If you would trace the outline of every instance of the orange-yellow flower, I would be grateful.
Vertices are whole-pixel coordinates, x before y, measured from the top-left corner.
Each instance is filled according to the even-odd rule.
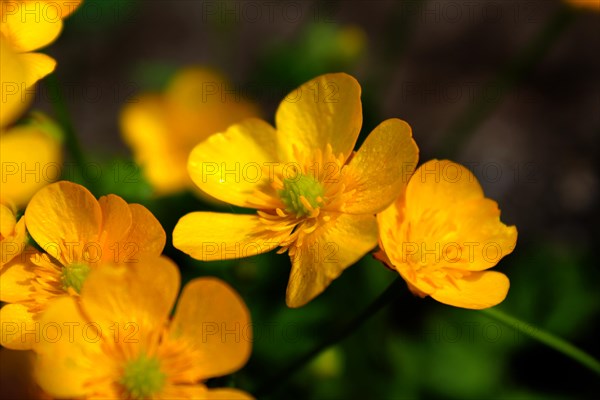
[[[11,1],[1,0],[0,5],[0,68],[1,72],[0,77],[0,130],[15,121],[22,113],[33,98],[30,88],[39,80],[53,71],[56,64],[55,60],[45,54],[32,52],[53,42],[61,32],[63,24],[62,19],[68,16],[78,7],[82,0],[29,0]]]
[[[14,203],[19,209],[24,208],[31,197],[40,189],[58,178],[62,168],[62,132],[55,122],[40,112],[32,112],[24,123],[13,126],[6,130],[0,129],[0,158],[2,162],[2,180],[0,184],[0,201]]]
[[[26,242],[26,236],[25,223],[23,217],[17,220],[16,209],[12,204],[2,201],[0,201],[0,272],[4,266],[22,252]]]
[[[51,299],[66,294],[77,296],[89,272],[102,262],[134,261],[146,255],[160,256],[166,241],[165,232],[154,216],[143,205],[129,204],[116,195],[103,196],[98,200],[84,187],[70,182],[62,181],[46,186],[33,196],[25,211],[25,224],[30,235],[45,253],[27,251],[4,266],[0,278],[0,301],[11,303],[0,309],[0,320],[2,324],[0,342],[3,346],[15,349],[29,349],[36,335],[28,334]]]
[[[141,165],[148,180],[159,194],[167,194],[194,187],[187,171],[187,162],[189,154],[194,146],[212,134],[224,130],[230,125],[245,118],[259,115],[256,107],[237,94],[233,93],[231,86],[224,77],[214,71],[200,67],[188,67],[180,71],[174,76],[163,94],[144,94],[124,108],[121,117],[121,126],[124,137],[133,150],[136,161]]]
[[[486,270],[496,265],[502,257],[512,252],[516,244],[517,232],[515,226],[507,226],[500,221],[500,212],[496,202],[484,197],[482,189],[474,175],[463,166],[446,160],[432,160],[419,167],[408,183],[405,194],[378,216],[380,231],[380,244],[385,254],[380,255],[390,267],[398,271],[413,292],[423,297],[428,295],[442,303],[464,308],[479,309],[491,307],[503,301],[509,288],[509,280],[503,273]]]
[[[276,114],[276,129],[260,119],[247,119],[197,145],[191,153],[188,166],[191,177],[199,188],[215,198],[238,206],[257,209],[257,214],[248,215],[202,212],[191,213],[180,219],[173,233],[174,246],[195,258],[205,261],[246,257],[281,247],[280,252],[288,251],[292,264],[286,299],[290,307],[302,306],[319,294],[349,266],[356,262],[377,244],[377,227],[375,214],[388,206],[402,191],[417,162],[418,150],[407,123],[397,119],[386,120],[374,129],[357,152],[353,151],[362,123],[362,109],[359,83],[349,75],[340,73],[320,76],[306,83],[290,94],[280,105]]]
[[[224,282],[214,278],[197,278],[184,287],[173,318],[170,322],[169,315],[177,297],[180,281],[178,269],[170,260],[163,257],[146,259],[129,265],[104,265],[91,272],[84,285],[78,302],[72,297],[63,297],[52,303],[40,319],[41,326],[63,326],[60,337],[50,333],[35,346],[38,357],[36,365],[36,378],[41,387],[55,398],[154,399],[251,399],[246,393],[233,389],[208,389],[202,382],[209,378],[230,374],[244,365],[250,355],[252,337],[249,312],[238,294]]]

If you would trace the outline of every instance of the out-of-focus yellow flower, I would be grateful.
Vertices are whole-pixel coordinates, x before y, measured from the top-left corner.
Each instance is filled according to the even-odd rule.
[[[34,347],[37,353],[36,378],[41,387],[56,398],[161,399],[251,399],[246,393],[233,389],[208,389],[202,382],[209,378],[230,374],[243,366],[250,355],[252,337],[249,312],[238,294],[224,282],[213,278],[197,278],[184,287],[173,318],[170,322],[169,315],[177,297],[180,281],[178,269],[169,259],[156,257],[128,265],[104,265],[91,272],[84,285],[78,303],[73,297],[63,297],[53,302],[42,316],[41,325],[74,326],[70,335],[64,334],[56,340],[42,340]]]
[[[1,1],[0,6],[0,32],[1,40],[6,42],[17,56],[24,68],[24,80],[18,82],[28,87],[54,70],[56,63],[54,59],[42,53],[33,52],[48,45],[56,39],[62,30],[63,24],[62,20],[72,13],[80,4],[82,0],[22,0],[20,1]]]
[[[28,333],[35,328],[35,323],[51,299],[66,294],[77,296],[89,272],[104,262],[134,261],[143,256],[160,256],[166,241],[166,234],[157,219],[144,207],[138,204],[128,204],[120,197],[113,195],[103,196],[98,200],[84,187],[70,182],[62,181],[44,187],[34,195],[27,207],[25,214],[25,224],[30,235],[46,253],[25,252],[4,266],[0,279],[0,300],[9,303],[0,310],[1,332],[0,345],[15,349],[29,349],[36,336]]]
[[[3,128],[16,120],[25,110],[33,96],[27,96],[26,89],[22,83],[25,82],[25,66],[23,62],[11,48],[9,44],[0,36],[0,69],[1,73],[0,78],[0,133]]]
[[[0,130],[0,158],[2,162],[2,179],[0,183],[0,200],[4,202],[12,202],[19,208],[23,208],[34,194],[42,187],[58,179],[62,170],[62,132],[56,123],[46,116],[38,112],[33,112],[28,120],[21,124],[13,126],[5,131]]]
[[[563,0],[567,3],[575,7],[586,9],[589,9],[600,12],[600,0]]]
[[[363,122],[359,84],[352,76],[340,73],[320,76],[306,83],[290,94],[280,105],[276,115],[277,130],[260,119],[249,119],[232,126],[225,132],[214,135],[194,148],[189,159],[190,176],[199,188],[218,199],[238,206],[257,209],[257,214],[247,215],[201,212],[190,213],[179,220],[173,234],[174,246],[195,258],[205,261],[246,257],[281,247],[280,252],[288,251],[292,264],[286,299],[290,307],[302,306],[319,294],[349,266],[356,262],[377,244],[377,227],[375,213],[382,211],[404,190],[407,179],[416,167],[418,152],[409,125],[398,119],[387,119],[372,131],[358,152],[352,153]]]
[[[512,252],[516,243],[517,231],[514,226],[508,227],[500,221],[500,212],[496,202],[484,197],[482,189],[474,175],[463,166],[446,160],[432,160],[419,167],[410,180],[404,196],[400,196],[394,204],[378,215],[381,245],[384,254],[379,255],[390,267],[397,270],[414,293],[423,297],[428,295],[440,302],[462,308],[479,309],[491,307],[503,301],[509,288],[509,280],[503,273],[486,270],[496,265],[502,257]]]
[[[194,187],[187,171],[187,162],[189,154],[193,147],[207,138],[211,134],[225,130],[228,126],[245,118],[258,116],[258,109],[232,88],[225,78],[216,72],[206,68],[196,67],[189,67],[178,72],[171,81],[164,94],[145,94],[140,96],[137,101],[127,104],[121,115],[121,126],[124,137],[133,150],[136,161],[141,165],[147,178],[159,194],[167,194]]]
[[[0,272],[5,264],[6,264],[22,252],[26,242],[26,234],[24,217],[17,220],[16,208],[14,205],[0,201]]]

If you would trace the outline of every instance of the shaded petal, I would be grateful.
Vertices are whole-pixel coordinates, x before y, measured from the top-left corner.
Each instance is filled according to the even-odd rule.
[[[2,17],[3,21],[0,25],[1,33],[11,45],[14,50],[18,52],[28,52],[36,50],[45,46],[53,42],[61,32],[63,25],[60,15],[52,15],[47,18],[44,15],[43,7],[47,5],[43,2],[18,2],[7,2],[11,9],[7,12],[4,10]]]
[[[25,82],[27,87],[30,87],[38,81],[54,71],[56,65],[56,61],[48,55],[40,53],[22,53],[18,55],[26,69]]]
[[[508,278],[504,274],[494,271],[485,271],[481,272],[475,272],[466,277],[455,281],[455,286],[451,285],[447,285],[430,294],[432,298],[440,302],[453,306],[471,309],[482,309],[492,307],[502,302],[506,297],[510,284]]]
[[[252,331],[249,312],[240,296],[227,283],[215,278],[197,278],[187,284],[183,290],[170,329],[170,335],[177,339],[181,338],[191,343],[198,351],[197,366],[202,372],[198,379],[205,379],[229,374],[241,368],[247,361],[251,353]]]
[[[29,257],[22,256],[24,257],[17,257],[5,265],[0,273],[0,301],[11,303],[26,301],[31,293],[30,288],[30,280],[36,277],[35,270],[36,266],[29,261]]]
[[[291,257],[292,263],[292,268],[287,289],[286,302],[289,307],[299,307],[304,305],[321,293],[348,267],[355,263],[374,247],[377,243],[377,226],[375,217],[370,215],[358,215],[340,214],[315,232],[311,238],[307,238],[301,247],[296,249],[295,254]]]
[[[26,95],[26,68],[19,56],[0,35],[0,71],[3,71],[0,77],[2,88],[2,99],[0,99],[0,130],[15,121],[24,111],[34,96]]]
[[[417,164],[419,150],[412,137],[411,127],[404,121],[397,119],[390,119],[383,122],[372,131],[350,162],[349,167],[350,179],[354,184],[349,186],[357,191],[352,197],[350,203],[346,203],[341,211],[356,214],[367,213],[371,214],[381,211],[392,203],[404,190]]]
[[[124,238],[132,227],[132,214],[128,204],[121,197],[111,194],[101,197],[98,201],[102,214],[102,224],[100,237],[102,242],[102,259],[106,261],[114,260],[116,262],[120,261],[115,256],[116,246],[120,246]]]
[[[40,341],[41,334],[39,322],[34,321],[34,315],[28,311],[27,307],[21,304],[6,304],[0,311],[0,344],[7,348],[17,350],[27,350],[32,348],[36,342]]]
[[[91,321],[99,324],[103,332],[115,331],[116,326],[121,332],[121,337],[127,337],[143,344],[156,339],[153,335],[157,334],[165,323],[174,304],[179,289],[180,281],[179,271],[176,265],[165,257],[140,259],[135,263],[119,265],[102,264],[90,272],[83,286],[80,299],[83,310]]]
[[[140,257],[153,256],[160,256],[166,243],[166,234],[161,224],[149,210],[140,204],[128,204],[132,215],[132,226],[126,237],[123,237],[120,261],[127,262],[133,261]]]
[[[101,374],[104,363],[100,362],[101,353],[100,346],[103,341],[97,340],[99,333],[93,325],[83,317],[74,298],[65,296],[52,301],[41,317],[40,323],[46,333],[40,341],[36,343],[35,350],[38,355],[35,365],[35,374],[38,384],[48,393],[54,397],[61,398],[77,398],[85,396],[90,392],[88,384],[96,376]],[[57,326],[61,329],[60,334],[56,335],[57,331]]]
[[[329,143],[332,147],[334,155],[342,154],[346,158],[350,155],[354,147],[362,125],[362,118],[361,89],[359,83],[352,76],[342,73],[322,75],[307,82],[289,94],[280,104],[275,117],[282,160],[297,160],[294,148],[301,154],[312,154],[318,149],[325,151]]]
[[[44,249],[60,247],[64,243],[70,244],[76,252],[83,249],[88,243],[97,243],[102,221],[102,212],[97,200],[85,187],[71,182],[61,181],[47,186],[38,191],[31,200],[26,210],[25,216],[27,229],[35,241]],[[59,255],[64,263],[73,262],[73,257],[78,258],[78,252],[73,255],[64,252]]]
[[[274,196],[274,192],[270,184],[274,176],[274,172],[277,167],[281,168],[276,155],[276,132],[272,126],[260,119],[247,119],[228,128],[226,132],[213,135],[196,146],[192,151],[189,157],[188,166],[189,174],[196,185],[203,191],[219,200],[243,207],[256,208],[273,208],[270,200],[254,196],[257,191],[265,192]]]
[[[192,212],[181,218],[175,227],[173,234],[173,246],[198,260],[207,261],[243,258],[270,251],[277,247],[291,232],[293,227],[286,227],[280,231],[270,231],[257,215],[250,215],[204,212]]]
[[[36,355],[31,351],[10,350],[5,348],[0,348],[0,386],[2,390],[0,393],[0,399],[7,400],[19,399],[38,400],[48,400],[48,395],[43,393],[35,381],[33,375],[33,362]]]

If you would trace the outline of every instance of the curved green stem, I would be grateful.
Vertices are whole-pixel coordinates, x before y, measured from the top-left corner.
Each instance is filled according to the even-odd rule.
[[[327,348],[341,341],[354,332],[368,320],[388,304],[398,293],[401,288],[402,282],[402,278],[398,278],[362,312],[357,316],[317,345],[311,350],[262,384],[254,393],[255,398],[261,398],[273,391],[293,375],[304,367],[314,358]]]
[[[600,361],[565,340],[550,333],[542,330],[496,309],[493,308],[489,309],[481,310],[482,313],[517,330],[526,335],[560,352],[600,375]]]

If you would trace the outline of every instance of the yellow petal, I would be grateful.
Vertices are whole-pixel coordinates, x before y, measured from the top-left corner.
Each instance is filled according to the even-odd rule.
[[[41,340],[36,343],[35,350],[38,355],[35,364],[35,374],[37,382],[47,393],[57,398],[79,398],[89,393],[88,383],[98,376],[102,376],[102,370],[104,365],[100,348],[104,335],[110,335],[109,331],[99,331],[94,323],[84,318],[74,298],[65,296],[56,299],[50,303],[40,320],[40,324],[43,334]]]
[[[187,160],[191,147],[186,151],[178,146],[177,139],[168,124],[164,102],[158,95],[144,95],[138,97],[136,102],[128,103],[121,112],[120,120],[121,130],[126,141],[133,150],[136,162],[142,167],[144,174],[158,193],[163,194],[173,193],[182,190],[191,185],[187,169]]]
[[[162,252],[166,243],[166,234],[161,224],[149,210],[140,204],[129,204],[132,216],[132,226],[126,237],[122,241],[122,250],[120,260],[124,262],[135,260],[140,257],[155,256],[159,256]]]
[[[71,262],[73,257],[77,258],[83,249],[91,243],[97,243],[102,221],[102,212],[97,200],[85,187],[71,182],[61,181],[47,186],[38,191],[31,200],[25,212],[26,224],[29,232],[36,242],[44,249],[58,249],[62,252],[59,255],[65,264]],[[74,250],[74,254],[61,248],[66,242]]]
[[[0,273],[0,301],[11,303],[21,302],[27,300],[31,293],[29,289],[30,287],[30,280],[36,277],[35,271],[36,266],[29,261],[29,258],[24,256],[22,257],[17,257],[5,265]]]
[[[291,232],[292,228],[288,228],[281,232],[275,232],[267,230],[265,224],[255,215],[246,215],[208,212],[194,212],[186,215],[180,219],[173,231],[173,246],[198,260],[207,261],[242,258],[270,251],[277,247]]]
[[[321,75],[307,82],[289,94],[280,104],[276,114],[276,124],[283,160],[296,160],[294,146],[300,154],[311,154],[318,149],[324,151],[329,143],[332,147],[334,155],[343,154],[346,158],[351,154],[361,129],[362,123],[362,106],[360,98],[361,92],[360,86],[354,78],[343,73]]]
[[[471,309],[482,309],[492,307],[502,302],[506,297],[510,285],[508,278],[504,274],[494,271],[485,271],[481,272],[475,272],[466,277],[456,281],[456,286],[450,285],[445,286],[431,293],[431,297],[440,302],[453,306]]]
[[[483,198],[483,191],[477,179],[468,169],[461,165],[447,160],[437,160],[433,159],[420,166],[415,172],[408,185],[406,193],[406,200],[409,205],[410,215],[420,215],[427,209],[448,210],[448,205],[470,200]]]
[[[45,54],[39,53],[22,53],[18,55],[26,69],[25,82],[27,87],[31,87],[33,85],[39,80],[43,78],[52,72],[53,72],[56,66],[56,61],[52,58]]]
[[[33,316],[23,304],[6,304],[0,311],[0,344],[7,348],[17,350],[27,350],[32,348],[35,344],[41,340],[41,332],[40,323],[34,321]]]
[[[26,83],[26,68],[16,52],[14,52],[9,43],[0,35],[0,69],[2,73],[0,76],[1,91],[0,108],[0,129],[1,129],[13,122],[22,114],[34,96],[27,95],[26,91],[27,87]]]
[[[331,222],[318,229],[311,237],[306,239],[302,247],[296,249],[296,253],[292,257],[292,268],[287,289],[286,302],[289,307],[299,307],[304,305],[321,293],[348,267],[355,263],[377,244],[377,226],[375,217],[370,215],[357,215],[341,214],[332,218]]]
[[[254,196],[256,190],[275,194],[270,184],[273,180],[274,171],[282,166],[278,161],[276,153],[276,131],[267,123],[258,119],[247,119],[238,124],[229,127],[226,132],[213,135],[196,146],[191,152],[188,164],[189,174],[196,185],[203,191],[219,200],[243,207],[256,208],[270,208],[270,201]]]
[[[38,126],[31,125],[16,126],[5,132],[0,137],[0,153],[2,161],[2,173],[3,179],[1,183],[2,197],[10,199],[19,207],[25,206],[33,194],[41,188],[56,179],[61,171],[62,151],[60,140]]]
[[[202,371],[202,375],[197,378],[203,380],[208,378],[226,375],[240,369],[247,361],[251,353],[252,331],[249,312],[240,296],[226,283],[216,278],[197,278],[186,285],[183,290],[170,329],[170,335],[175,338],[183,338],[192,343],[199,352],[199,356],[196,360],[198,369]]]
[[[461,256],[461,260],[451,267],[458,267],[474,271],[484,270],[494,266],[505,256],[512,253],[516,245],[517,237],[517,230],[515,226],[507,226],[500,221],[500,211],[495,201],[486,198],[463,203],[456,208],[456,220],[461,221],[457,225],[456,238],[450,238],[451,243],[457,243],[464,246]]]
[[[0,29],[2,34],[10,43],[13,49],[18,52],[28,52],[36,50],[45,46],[51,43],[57,38],[63,27],[60,11],[58,13],[55,6],[53,10],[44,2],[39,1],[33,2],[16,1],[3,3],[3,7],[2,24],[0,24]]]
[[[132,224],[132,214],[128,204],[120,197],[111,194],[107,196],[103,196],[98,200],[102,213],[102,218],[101,237],[105,237],[102,249],[102,259],[108,261],[113,260],[117,262],[119,261],[116,247],[123,245],[123,240],[131,228]]]
[[[228,388],[221,388],[219,389],[209,389],[207,392],[203,393],[203,397],[199,397],[202,399],[211,400],[253,400],[254,398],[249,394],[240,390]]]
[[[161,328],[167,319],[175,301],[179,289],[180,279],[178,268],[174,263],[165,257],[154,257],[144,259],[140,258],[136,263],[117,265],[104,264],[91,271],[83,286],[80,297],[82,308],[90,320],[99,324],[103,332],[120,330],[121,338],[126,337],[140,343],[148,343]]]
[[[356,214],[367,213],[371,214],[381,211],[395,200],[404,190],[416,166],[418,159],[418,148],[412,137],[411,127],[404,121],[397,119],[390,119],[383,122],[372,131],[350,163],[349,170],[351,182],[354,181],[356,192],[352,197],[351,203],[347,203],[344,208],[344,212]]]

